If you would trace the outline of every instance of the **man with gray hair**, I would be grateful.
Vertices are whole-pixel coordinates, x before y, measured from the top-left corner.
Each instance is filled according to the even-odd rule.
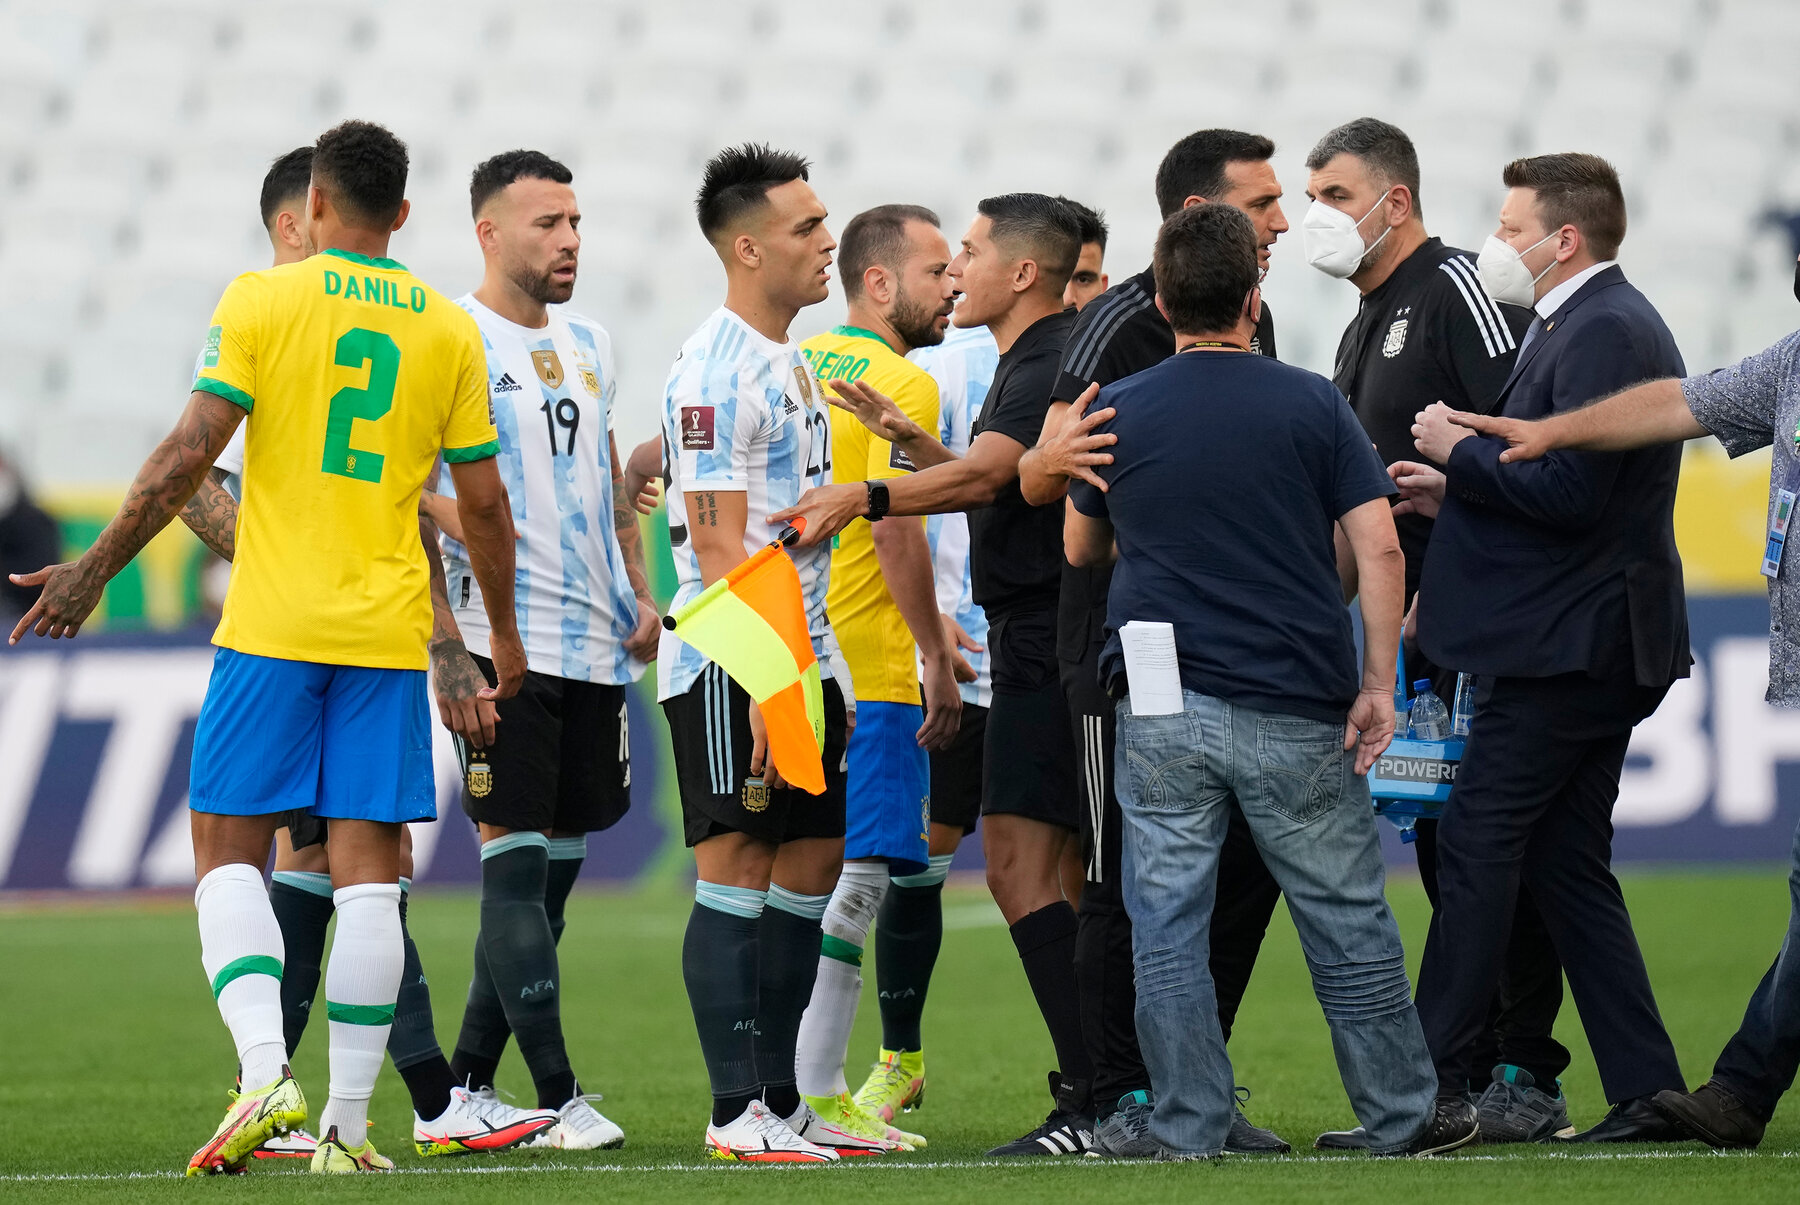
[[[1479,286],[1473,255],[1428,235],[1422,216],[1418,157],[1409,136],[1389,123],[1364,116],[1324,134],[1307,158],[1311,206],[1302,222],[1307,260],[1326,274],[1349,279],[1363,296],[1357,313],[1341,338],[1333,375],[1386,465],[1416,463],[1411,430],[1414,414],[1441,399],[1462,412],[1491,412],[1517,356],[1518,343],[1530,321],[1529,310],[1492,301]],[[1521,895],[1505,980],[1472,1065],[1485,1078],[1469,1088],[1480,1093],[1484,1141],[1534,1141],[1563,1130],[1570,1124],[1556,1080],[1569,1064],[1569,1052],[1551,1036],[1562,998],[1561,969],[1534,905]],[[1411,606],[1434,521],[1403,503],[1394,513],[1405,561],[1405,597]],[[1437,903],[1437,821],[1420,820],[1415,845],[1421,878],[1435,910]],[[1454,697],[1455,668],[1433,666],[1409,649],[1409,678],[1432,678],[1440,698]],[[1358,1134],[1322,1135],[1322,1146],[1355,1145]]]

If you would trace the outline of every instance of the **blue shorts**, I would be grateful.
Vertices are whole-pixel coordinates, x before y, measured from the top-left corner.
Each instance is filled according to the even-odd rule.
[[[916,704],[858,701],[857,722],[848,747],[845,859],[886,859],[894,875],[921,874],[929,865],[930,771],[928,753],[917,744],[917,732],[923,721],[923,708]]]
[[[201,812],[232,815],[261,815],[298,809],[320,817],[396,822],[436,819],[436,809],[426,671],[338,666],[265,657],[219,648],[196,728],[190,778],[190,809]]]

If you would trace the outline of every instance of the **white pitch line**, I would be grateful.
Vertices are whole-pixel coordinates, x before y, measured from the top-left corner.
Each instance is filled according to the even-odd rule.
[[[752,1165],[715,1161],[701,1164],[676,1163],[649,1165],[540,1163],[469,1165],[397,1168],[393,1174],[431,1176],[557,1173],[712,1173],[755,1174],[808,1171],[821,1165],[774,1164]],[[1491,1154],[1455,1154],[1423,1161],[1440,1167],[1462,1163],[1529,1163],[1536,1159],[1578,1162],[1603,1162],[1657,1160],[1748,1160],[1796,1158],[1800,1152],[1704,1151],[1649,1151],[1539,1152],[1533,1157]],[[855,1158],[843,1161],[843,1165],[899,1171],[924,1171],[1047,1166],[1101,1168],[1130,1166],[1139,1162],[1098,1158],[1043,1160],[999,1159],[915,1161]],[[0,1175],[0,1183],[75,1183],[179,1179],[185,1174],[177,1171],[137,1171],[109,1173],[29,1173]],[[1228,1163],[1282,1166],[1305,1164],[1348,1164],[1354,1155],[1227,1156]]]

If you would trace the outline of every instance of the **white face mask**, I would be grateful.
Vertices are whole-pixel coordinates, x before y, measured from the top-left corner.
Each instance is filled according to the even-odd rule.
[[[1476,265],[1479,281],[1490,298],[1497,302],[1529,308],[1535,304],[1535,285],[1559,262],[1553,258],[1543,271],[1533,276],[1523,262],[1523,253],[1496,236],[1490,235],[1479,254]],[[1533,250],[1561,234],[1559,229],[1527,248],[1526,252]]]
[[[1390,226],[1371,244],[1364,246],[1360,224],[1376,211],[1391,193],[1390,188],[1361,219],[1354,219],[1347,213],[1317,200],[1313,201],[1303,217],[1302,228],[1305,253],[1309,264],[1333,278],[1347,278],[1353,275],[1391,232]]]

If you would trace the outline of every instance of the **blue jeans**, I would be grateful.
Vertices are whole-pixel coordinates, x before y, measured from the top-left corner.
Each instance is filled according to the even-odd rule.
[[[1767,1124],[1780,1098],[1791,1087],[1800,1066],[1800,828],[1797,828],[1789,879],[1791,907],[1788,929],[1777,957],[1753,993],[1741,1025],[1717,1061],[1712,1075],[1739,1097],[1747,1109]]]
[[[1240,806],[1265,861],[1287,900],[1331,1035],[1342,1082],[1375,1152],[1401,1149],[1428,1123],[1437,1081],[1411,997],[1397,925],[1384,897],[1385,873],[1366,781],[1354,774],[1341,725],[1235,706],[1215,697],[1184,690],[1184,711],[1167,716],[1134,716],[1127,700],[1117,705],[1116,785],[1124,819],[1123,886],[1133,928],[1139,1038],[1157,1097],[1150,1133],[1171,1150],[1210,1155],[1221,1151],[1232,1119],[1234,1077],[1222,1036],[1208,958],[1219,858],[1232,804]]]

